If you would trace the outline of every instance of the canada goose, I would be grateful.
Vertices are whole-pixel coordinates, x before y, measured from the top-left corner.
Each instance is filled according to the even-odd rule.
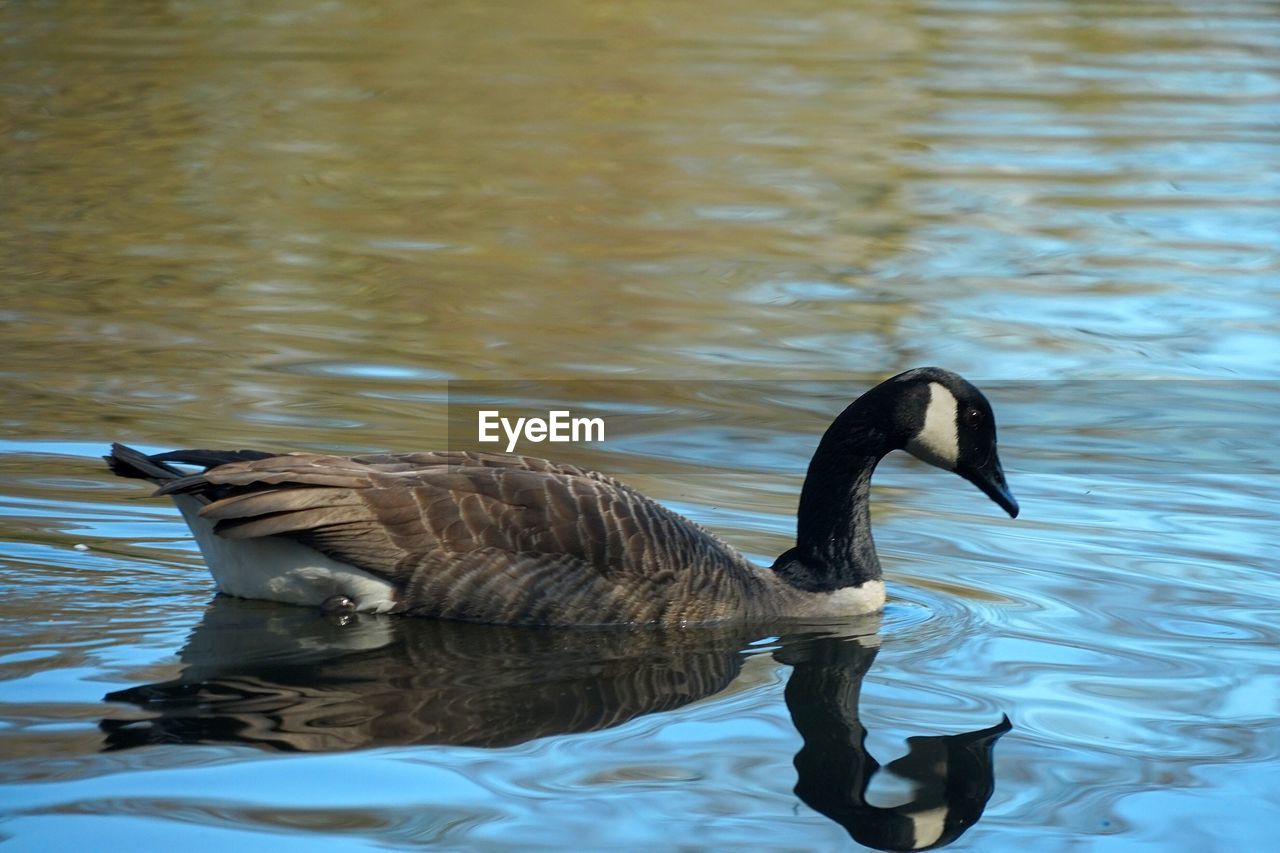
[[[995,424],[989,402],[971,383],[945,369],[920,367],[887,379],[852,402],[828,428],[811,460],[799,502],[796,544],[765,570],[753,565],[715,535],[607,475],[529,456],[447,451],[345,458],[307,453],[275,455],[258,451],[185,450],[149,456],[116,443],[106,460],[115,473],[160,484],[157,494],[172,496],[194,534],[219,589],[229,595],[361,611],[402,613],[478,622],[534,625],[667,624],[856,615],[880,610],[886,597],[870,529],[869,482],[879,459],[897,448],[970,480],[1014,518],[1019,512],[997,457]],[[202,474],[185,474],[170,462],[206,467]]]

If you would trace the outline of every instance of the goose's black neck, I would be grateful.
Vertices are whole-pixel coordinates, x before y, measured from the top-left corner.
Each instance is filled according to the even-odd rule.
[[[776,559],[773,569],[791,585],[808,592],[828,592],[882,578],[881,571],[870,529],[870,479],[879,460],[893,448],[886,433],[868,414],[864,398],[853,403],[835,420],[824,435],[810,463],[799,502],[796,545]]]

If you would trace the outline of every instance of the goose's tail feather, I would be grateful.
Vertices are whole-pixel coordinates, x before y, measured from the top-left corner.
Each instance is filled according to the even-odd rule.
[[[184,471],[168,463],[174,462],[182,464],[200,466],[205,470],[229,463],[262,459],[277,455],[269,452],[250,450],[239,450],[235,451],[200,449],[180,450],[154,455],[149,455],[120,443],[113,443],[110,454],[103,457],[110,469],[120,477],[143,479],[158,485],[190,475],[190,471]]]

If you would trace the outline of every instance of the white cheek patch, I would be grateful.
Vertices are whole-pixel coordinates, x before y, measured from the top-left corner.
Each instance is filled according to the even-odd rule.
[[[941,839],[946,828],[946,819],[949,814],[949,809],[946,804],[915,812],[910,812],[906,815],[913,823],[914,839],[913,848],[918,849],[932,845]]]
[[[930,396],[922,429],[906,446],[907,451],[921,460],[946,470],[954,470],[959,456],[959,446],[957,428],[958,405],[955,397],[948,389],[937,383],[929,383]]]

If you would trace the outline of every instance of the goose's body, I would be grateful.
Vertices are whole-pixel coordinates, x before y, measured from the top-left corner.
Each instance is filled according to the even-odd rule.
[[[953,373],[927,367],[889,379],[853,402],[828,429],[810,465],[799,505],[797,543],[768,569],[757,568],[716,536],[609,476],[532,457],[488,453],[434,452],[347,458],[312,454],[275,455],[253,451],[180,451],[152,456],[116,444],[107,460],[116,474],[152,480],[179,505],[221,591],[235,596],[316,605],[341,600],[361,611],[402,613],[491,623],[549,625],[745,621],[863,614],[882,608],[885,590],[869,529],[869,479],[879,458],[897,447],[968,478],[1015,516],[1017,511],[1000,468],[989,404],[977,389]],[[207,468],[194,476],[172,466],[173,462]]]

